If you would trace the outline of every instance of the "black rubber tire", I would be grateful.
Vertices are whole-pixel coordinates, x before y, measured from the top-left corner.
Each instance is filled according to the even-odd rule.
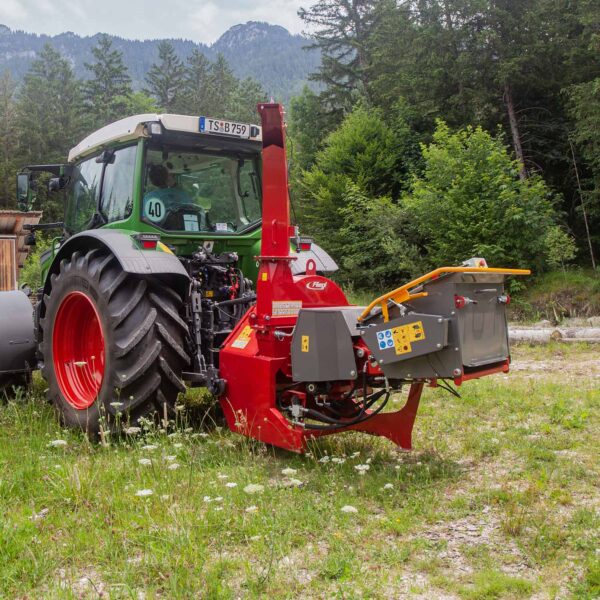
[[[116,422],[137,425],[142,417],[157,421],[163,417],[165,409],[169,418],[174,414],[174,406],[179,393],[186,389],[180,374],[190,360],[185,350],[185,341],[189,330],[180,315],[182,304],[179,294],[156,278],[139,276],[124,272],[116,258],[105,250],[93,249],[84,254],[78,251],[60,263],[60,272],[51,276],[51,290],[49,296],[44,296],[45,312],[40,322],[42,338],[40,346],[43,364],[42,373],[48,384],[48,399],[55,405],[65,425],[82,429],[93,435],[97,434],[104,415],[110,429]],[[92,300],[99,316],[105,340],[105,364],[104,377],[96,400],[88,409],[78,410],[65,399],[58,384],[53,362],[52,347],[53,324],[59,307],[66,295],[74,291],[83,292]],[[118,412],[122,413],[121,419],[115,418]]]

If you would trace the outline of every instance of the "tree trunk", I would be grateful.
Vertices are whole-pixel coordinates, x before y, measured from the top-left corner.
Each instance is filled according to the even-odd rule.
[[[515,153],[518,161],[519,161],[519,176],[521,180],[527,180],[527,174],[519,129],[514,107],[514,102],[510,85],[507,81],[504,86],[504,102],[507,108],[508,115]]]

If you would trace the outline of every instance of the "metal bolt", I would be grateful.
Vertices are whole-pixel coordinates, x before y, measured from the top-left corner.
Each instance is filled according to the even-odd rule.
[[[458,352],[459,351],[459,347],[455,347],[454,350]]]
[[[461,369],[457,369],[459,368],[455,369],[454,368],[453,375],[456,376],[460,376],[462,373]]]
[[[455,311],[450,311],[452,312],[449,314],[454,315],[457,313]]]
[[[438,348],[442,348],[442,344],[441,343],[437,343],[436,346]]]
[[[442,318],[438,318],[437,322],[440,323],[444,322],[443,321],[443,320]]]
[[[351,370],[350,372],[350,376],[353,377],[357,376],[356,375],[356,371],[355,370]]]
[[[356,355],[358,358],[362,358],[363,357],[365,353],[363,349],[362,348],[358,348],[356,351]]]
[[[381,358],[379,361],[379,364],[383,364],[384,362],[383,358],[382,360]]]
[[[271,317],[269,316],[271,315],[265,315],[265,317],[264,317],[266,321],[269,321]]]

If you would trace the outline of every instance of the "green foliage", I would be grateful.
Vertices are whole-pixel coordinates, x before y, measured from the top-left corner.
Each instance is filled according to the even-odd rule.
[[[97,44],[91,51],[95,59],[95,63],[86,63],[85,67],[91,72],[92,77],[83,83],[83,93],[85,102],[93,118],[90,124],[91,128],[103,126],[123,116],[127,107],[127,99],[132,94],[131,81],[124,63],[122,53],[112,47],[112,42],[108,36],[102,35]]]
[[[158,56],[159,62],[152,65],[146,77],[146,82],[148,86],[147,92],[155,98],[159,106],[166,112],[172,112],[181,100],[184,94],[185,78],[185,69],[183,64],[177,55],[172,44],[166,41],[162,41],[158,47]]]
[[[483,572],[477,573],[474,577],[474,585],[471,587],[463,587],[461,590],[461,597],[467,600],[494,600],[504,597],[509,593],[511,597],[520,598],[524,598],[529,597],[533,586],[529,581],[523,579],[510,576],[498,571],[487,570]]]
[[[546,235],[546,255],[548,265],[553,268],[562,268],[564,272],[567,264],[574,259],[577,253],[577,248],[574,239],[559,226],[554,226],[549,229]]]
[[[7,208],[15,208],[15,183],[17,167],[18,139],[19,135],[17,119],[16,94],[16,85],[9,72],[5,71],[0,78],[0,207]]]
[[[526,180],[518,179],[518,166],[508,153],[501,136],[495,138],[480,128],[469,128],[453,133],[444,122],[439,122],[431,144],[422,148],[425,165],[422,175],[415,177],[411,192],[404,199],[404,203],[422,238],[428,261],[431,266],[443,264],[457,264],[472,256],[484,256],[490,264],[511,267],[532,267],[537,270],[542,269],[545,250],[545,237],[553,223],[555,215],[550,192],[540,177],[533,176]]]

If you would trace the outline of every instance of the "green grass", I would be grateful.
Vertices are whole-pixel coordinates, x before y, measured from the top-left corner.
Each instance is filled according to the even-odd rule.
[[[460,400],[437,390],[427,390],[417,419],[413,453],[398,453],[388,441],[359,434],[340,434],[317,442],[309,456],[298,456],[261,445],[223,430],[189,431],[184,417],[167,432],[153,430],[103,446],[90,444],[78,434],[62,430],[39,392],[0,405],[0,598],[138,598],[142,592],[146,598],[350,598],[447,597],[471,599],[571,597],[594,598],[599,596],[599,427],[600,379],[570,374],[569,367],[594,357],[594,348],[580,345],[551,350],[515,348],[516,360],[554,362],[555,371],[522,371],[464,384]],[[247,494],[243,488],[249,484],[264,485],[262,492]],[[354,467],[369,461],[370,470],[362,477]],[[290,477],[302,481],[302,487],[289,487]],[[66,446],[52,447],[51,441],[65,439]],[[345,505],[356,507],[357,513],[342,512]],[[151,489],[152,495],[139,497],[137,491]],[[331,457],[345,457],[343,465],[332,461]]]
[[[518,293],[514,293],[510,308],[511,318],[516,319],[530,321],[545,319],[552,321],[559,321],[566,317],[587,317],[600,315],[600,274],[591,270],[571,269],[565,272],[561,271],[550,272],[521,282],[527,286]]]

